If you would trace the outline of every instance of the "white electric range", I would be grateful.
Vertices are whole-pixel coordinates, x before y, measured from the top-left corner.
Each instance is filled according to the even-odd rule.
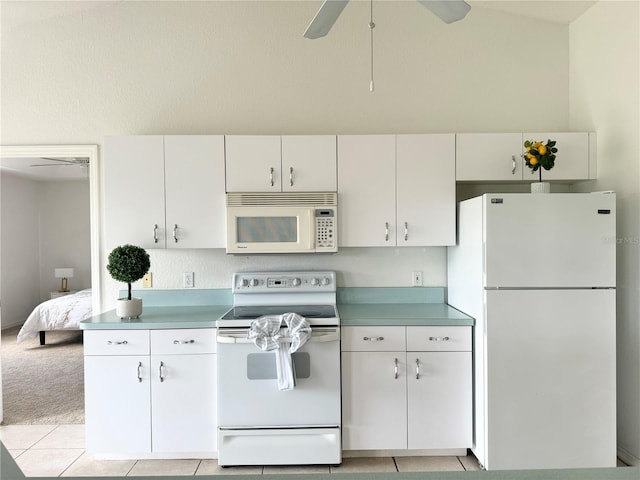
[[[330,271],[297,271],[293,272],[247,272],[234,274],[233,283],[234,307],[217,321],[218,453],[218,462],[220,466],[240,465],[341,464],[340,320],[336,307],[336,274]],[[261,351],[247,335],[254,319],[267,315],[281,315],[286,313],[295,313],[305,318],[311,329],[311,337],[299,350],[292,354],[295,387],[287,392],[277,389],[276,356],[273,351]],[[281,342],[287,342],[287,331],[283,325]]]

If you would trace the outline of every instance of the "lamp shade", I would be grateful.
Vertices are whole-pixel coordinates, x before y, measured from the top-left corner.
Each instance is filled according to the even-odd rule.
[[[56,268],[55,271],[55,278],[72,278],[74,275],[74,268]]]

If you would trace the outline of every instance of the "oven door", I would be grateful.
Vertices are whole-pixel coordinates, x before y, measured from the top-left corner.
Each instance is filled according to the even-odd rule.
[[[295,383],[294,390],[280,391],[277,386],[276,355],[274,351],[266,352],[259,349],[247,337],[247,329],[218,329],[217,340],[218,423],[221,428],[258,428],[320,426],[339,426],[341,418],[340,373],[340,327],[315,327],[311,338],[293,356]]]

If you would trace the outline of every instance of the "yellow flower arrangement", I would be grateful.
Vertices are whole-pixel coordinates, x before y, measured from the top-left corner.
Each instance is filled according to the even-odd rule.
[[[554,167],[555,160],[558,149],[555,148],[556,142],[548,139],[546,144],[536,141],[528,140],[524,142],[525,152],[521,155],[525,160],[526,164],[532,171],[532,173],[539,171],[540,181],[542,181],[542,169],[549,170]]]

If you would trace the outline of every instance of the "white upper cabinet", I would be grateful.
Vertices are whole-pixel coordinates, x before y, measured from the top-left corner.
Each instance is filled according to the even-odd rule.
[[[456,181],[521,181],[523,177],[523,168],[524,162],[521,156],[523,149],[522,133],[469,133],[465,134],[456,134]]]
[[[336,135],[295,135],[295,136],[282,136],[282,191],[337,191],[336,140]]]
[[[120,137],[108,137],[105,142],[105,243],[108,250],[125,243],[135,244],[147,249],[158,248],[224,248],[226,239],[224,201],[224,136],[124,136]]]
[[[395,246],[396,233],[395,194],[395,135],[346,135],[338,137],[339,225],[339,246],[345,247],[382,246]]]
[[[164,147],[163,136],[125,136],[121,137],[108,137],[105,141],[104,191],[105,205],[105,244],[108,252],[116,246],[129,243],[145,248],[162,248],[166,247],[165,236],[164,173]]]
[[[224,248],[226,243],[225,178],[224,165],[224,136],[164,136],[165,148],[165,181],[166,223],[167,231],[166,240],[168,248]]]
[[[553,168],[549,171],[542,169],[542,181],[563,180],[583,180],[595,178],[595,172],[591,176],[590,164],[594,165],[595,151],[590,153],[590,135],[595,139],[595,134],[590,134],[586,132],[539,132],[537,133],[522,133],[522,142],[528,140],[539,141],[546,144],[549,139],[557,142],[555,146],[558,150]],[[531,173],[530,169],[525,166],[525,172],[522,178],[526,181],[539,181],[539,172]],[[592,154],[593,159],[589,160]]]
[[[397,219],[396,240],[397,246],[432,246],[455,245],[456,238],[455,231],[456,200],[455,195],[455,134],[420,134],[418,135],[398,135],[396,149],[396,185]]]
[[[592,132],[542,132],[526,133],[470,133],[456,134],[456,181],[491,182],[501,182],[540,181],[538,172],[532,174],[521,156],[524,150],[524,142],[528,140],[546,142],[550,139],[555,140],[558,151],[554,168],[548,171],[542,170],[542,181],[578,181],[596,178],[596,134]]]
[[[231,192],[332,191],[337,190],[336,173],[336,137],[328,135],[273,136],[229,135],[225,137],[226,147],[226,191]]]
[[[347,135],[338,137],[338,168],[340,215],[340,247],[414,246],[453,245],[455,240],[455,136],[451,134],[427,134],[423,135]]]
[[[225,140],[226,186],[226,192],[281,192],[281,136],[241,135],[226,135]]]

